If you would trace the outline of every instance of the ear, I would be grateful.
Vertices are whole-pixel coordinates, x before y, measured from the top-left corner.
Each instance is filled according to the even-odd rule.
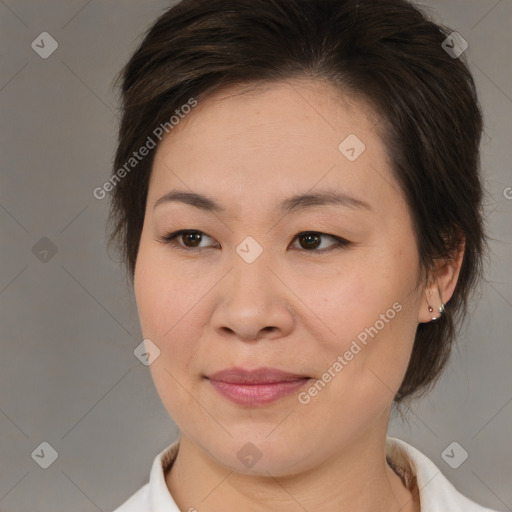
[[[425,287],[418,318],[418,323],[427,323],[441,316],[439,308],[442,304],[446,304],[451,298],[455,289],[459,276],[464,254],[465,244],[465,238],[462,237],[458,247],[448,259],[440,260],[427,286]],[[429,305],[434,310],[429,312]]]

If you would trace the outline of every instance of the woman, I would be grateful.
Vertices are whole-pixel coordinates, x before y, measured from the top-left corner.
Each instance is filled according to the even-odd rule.
[[[482,190],[478,168],[482,120],[472,77],[460,54],[461,42],[404,0],[184,0],[158,18],[122,72],[122,120],[112,182],[112,240],[119,244],[134,288],[145,347],[140,355],[149,366],[162,402],[180,429],[180,439],[155,458],[148,483],[115,511],[330,511],[473,512],[487,510],[460,494],[427,457],[403,441],[386,436],[391,409],[428,391],[444,367],[469,294],[480,273],[484,240],[481,211]]]

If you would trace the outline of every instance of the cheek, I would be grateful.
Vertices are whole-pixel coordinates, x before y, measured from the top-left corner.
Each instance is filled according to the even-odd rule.
[[[364,262],[360,259],[344,266],[345,271],[319,279],[315,283],[315,290],[311,309],[321,317],[329,327],[335,339],[347,340],[353,338],[363,330],[376,322],[381,314],[385,314],[402,295],[400,277],[389,272],[385,273],[379,267],[379,261],[370,261],[366,257]],[[392,318],[395,311],[393,309],[388,316]],[[385,275],[386,279],[380,279],[378,275]]]
[[[169,261],[161,257],[161,251],[148,248],[145,244],[141,242],[134,279],[134,290],[143,336],[159,340],[172,338],[174,331],[178,330],[183,322],[189,322],[193,316],[192,310],[201,297],[201,287],[196,278],[181,269],[179,273],[173,270]]]
[[[206,271],[200,276],[197,271],[197,265],[181,265],[178,271],[164,252],[141,242],[134,279],[134,288],[140,323],[144,338],[148,338],[160,348],[161,356],[152,363],[150,368],[157,386],[162,385],[162,389],[170,389],[176,391],[177,383],[170,377],[169,372],[180,382],[190,374],[192,365],[197,358],[198,342],[202,337],[210,313],[205,307],[208,292],[213,288],[219,278],[212,277],[212,273]],[[172,391],[166,391],[167,395]]]
[[[416,271],[414,252],[407,255],[407,261],[402,261],[383,251],[376,257],[372,257],[370,261],[360,261],[351,266],[351,273],[336,279],[324,280],[319,292],[316,307],[333,334],[324,346],[328,365],[334,364],[339,355],[343,356],[343,374],[348,378],[356,380],[371,394],[373,386],[382,387],[385,394],[398,390],[406,370],[413,344],[417,323],[417,294],[413,292],[416,282]],[[337,379],[340,385],[346,379]]]
[[[200,338],[198,327],[194,327],[195,311],[194,307],[202,294],[193,280],[182,274],[172,272],[155,257],[155,252],[149,251],[141,244],[134,279],[134,290],[143,337],[148,338],[159,347],[160,354],[149,367],[157,391],[164,405],[179,426],[181,418],[187,416],[186,410],[194,407],[193,401],[182,389],[186,384],[195,349],[190,340]]]

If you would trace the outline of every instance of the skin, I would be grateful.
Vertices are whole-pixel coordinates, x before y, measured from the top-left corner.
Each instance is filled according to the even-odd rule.
[[[181,430],[179,454],[165,481],[180,510],[218,511],[227,510],[278,511],[314,510],[363,512],[374,511],[420,511],[417,495],[407,490],[385,461],[385,442],[392,400],[405,375],[418,323],[432,321],[426,300],[435,308],[452,297],[463,254],[441,264],[429,284],[418,281],[419,260],[410,213],[392,172],[387,152],[376,131],[376,120],[368,106],[320,81],[297,80],[248,89],[239,87],[222,90],[200,102],[158,146],[149,186],[146,211],[134,279],[136,300],[143,334],[159,347],[161,354],[149,367],[163,404]],[[403,307],[306,406],[298,401],[298,391],[265,406],[239,406],[219,394],[204,376],[234,366],[246,368],[273,367],[319,379],[365,328],[371,326],[397,302]],[[366,202],[371,209],[329,205],[318,206],[284,215],[275,210],[280,201],[293,195],[328,188],[340,191]],[[154,208],[157,199],[176,189],[204,194],[226,207],[225,213],[211,213],[181,202],[164,202]],[[337,147],[350,134],[356,134],[367,148],[354,162],[349,161]],[[250,235],[264,250],[254,262],[248,264],[235,250]],[[174,240],[175,246],[162,242],[158,238],[178,229],[200,230],[204,236],[198,244],[183,236]],[[262,458],[250,469],[236,455],[248,441],[256,446]],[[295,236],[305,230],[325,234],[318,247]],[[351,245],[338,247],[328,234],[349,240]]]

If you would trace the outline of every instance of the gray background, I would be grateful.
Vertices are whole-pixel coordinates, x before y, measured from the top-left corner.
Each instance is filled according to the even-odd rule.
[[[134,357],[133,350],[142,341],[134,300],[114,254],[107,254],[105,232],[107,202],[95,199],[91,192],[108,178],[116,142],[117,102],[110,83],[140,40],[145,29],[171,3],[159,0],[66,0],[0,0],[1,38],[0,96],[2,127],[0,202],[0,314],[1,336],[0,379],[0,512],[110,511],[146,483],[154,456],[177,437],[178,431],[164,409],[153,386],[149,370]],[[505,198],[504,190],[512,185],[511,160],[512,78],[509,52],[512,47],[512,2],[508,0],[431,0],[424,3],[436,18],[458,31],[470,43],[467,53],[478,87],[486,119],[482,159],[487,189],[486,208],[492,253],[487,265],[486,278],[447,371],[431,395],[410,409],[406,423],[393,419],[389,433],[408,441],[429,456],[460,491],[472,499],[501,511],[512,510],[511,464],[512,384],[510,375],[512,299],[510,271],[512,200]],[[59,457],[48,469],[41,469],[30,455],[44,440],[54,447]],[[45,31],[58,41],[58,49],[45,60],[31,48],[32,40]],[[458,469],[450,468],[440,454],[454,440],[470,454]],[[57,252],[41,253],[49,244],[45,237],[53,243]]]

